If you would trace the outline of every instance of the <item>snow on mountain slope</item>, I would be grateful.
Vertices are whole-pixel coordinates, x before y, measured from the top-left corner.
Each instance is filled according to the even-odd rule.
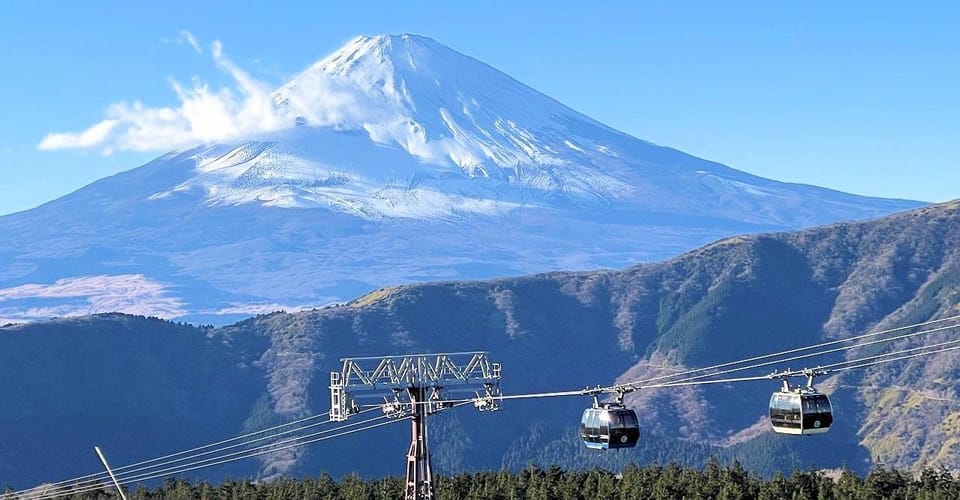
[[[845,194],[806,186],[790,186],[751,175],[622,134],[572,110],[487,65],[423,36],[404,35],[357,38],[335,53],[312,66],[273,93],[278,112],[303,128],[273,133],[267,141],[239,145],[233,151],[198,156],[197,178],[172,190],[202,187],[212,204],[257,202],[280,207],[328,207],[364,217],[436,218],[500,214],[524,205],[591,206],[623,202],[646,210],[724,217],[760,224],[802,226],[842,219],[882,215],[885,210],[868,210]]]
[[[196,167],[194,176],[168,190],[155,193],[152,198],[168,197],[180,192],[199,190],[205,194],[207,203],[214,205],[232,205],[252,202],[274,207],[295,208],[327,208],[369,219],[387,217],[420,219],[449,218],[464,214],[491,215],[515,208],[517,203],[497,197],[498,185],[474,183],[456,169],[429,168],[397,147],[371,143],[367,137],[355,133],[337,132],[321,129],[284,132],[278,140],[247,143],[225,151],[217,146],[195,155]]]
[[[168,154],[139,168],[107,178],[33,210],[0,218],[0,228],[9,236],[0,250],[0,317],[30,319],[30,311],[72,312],[47,289],[61,280],[134,276],[153,287],[149,296],[162,297],[166,306],[138,310],[215,321],[222,315],[339,301],[384,285],[428,279],[481,278],[564,269],[615,267],[664,258],[734,233],[791,229],[843,220],[870,218],[920,205],[916,202],[867,198],[820,188],[764,179],[623,134],[573,110],[485,64],[419,35],[360,37],[301,73],[273,94],[276,117],[290,126],[243,143],[205,145]],[[69,299],[79,313],[116,302],[100,300],[93,294]],[[22,297],[22,290],[36,290],[34,297]]]
[[[198,157],[198,177],[173,191],[201,186],[214,204],[256,201],[285,207],[329,206],[367,217],[446,217],[453,213],[486,214],[499,213],[548,194],[583,203],[624,198],[633,189],[615,169],[616,155],[575,128],[617,135],[605,127],[481,63],[423,37],[405,36],[359,37],[334,54],[305,71],[274,93],[275,102],[288,119],[311,127],[313,132],[287,131],[272,135],[272,141],[246,144],[215,158]],[[588,162],[582,157],[600,155]]]

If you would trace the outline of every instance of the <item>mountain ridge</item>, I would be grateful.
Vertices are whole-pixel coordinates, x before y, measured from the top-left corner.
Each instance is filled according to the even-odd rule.
[[[252,429],[241,422],[282,422],[325,411],[329,403],[329,374],[344,356],[485,350],[503,364],[504,394],[560,390],[629,381],[843,338],[960,314],[960,200],[866,222],[843,223],[797,232],[729,237],[666,261],[607,271],[559,272],[487,281],[455,281],[403,285],[375,291],[342,305],[308,311],[260,315],[226,327],[204,329],[111,316],[2,327],[0,335],[0,391],[33,406],[56,405],[61,419],[92,411],[74,385],[92,377],[104,356],[117,371],[138,331],[171,366],[158,366],[154,406],[169,408],[174,402],[210,398],[209,410],[235,424],[217,431],[232,435]],[[960,399],[956,350],[855,371],[838,371],[816,381],[835,403],[836,420],[830,432],[811,439],[793,439],[764,432],[763,414],[776,381],[630,393],[624,403],[639,410],[645,443],[635,451],[601,456],[580,451],[573,432],[587,397],[525,403],[505,400],[501,413],[479,416],[469,412],[440,414],[432,431],[440,470],[454,472],[463,468],[519,468],[528,463],[586,468],[668,458],[697,463],[711,455],[737,460],[767,474],[796,467],[847,468],[862,472],[879,463],[904,469],[931,467],[960,470],[953,431],[958,415],[951,402]],[[244,467],[243,474],[296,474],[323,469],[337,474],[360,468],[366,475],[399,471],[407,433],[394,430],[308,449]],[[218,384],[228,383],[235,369],[245,381],[228,409],[201,383],[186,393],[164,389],[168,377],[183,377],[219,366]],[[5,405],[0,411],[0,432],[17,433],[3,442],[32,443],[57,421],[32,424],[17,413],[24,405]],[[918,347],[916,341],[906,338],[888,346],[870,346],[809,361],[813,366]],[[71,378],[35,370],[25,352],[47,352],[50,363]],[[371,463],[362,451],[369,446],[397,450],[397,460]],[[154,445],[130,448],[129,462],[171,451]],[[94,419],[87,436],[106,436],[120,444],[123,437]],[[956,329],[924,335],[926,344],[950,341],[959,334]],[[134,391],[143,382],[131,375],[115,391]],[[210,357],[194,369],[192,356],[205,351]],[[117,397],[112,389],[102,393],[106,400]],[[15,474],[8,464],[0,476]],[[117,331],[116,322],[131,324]]]

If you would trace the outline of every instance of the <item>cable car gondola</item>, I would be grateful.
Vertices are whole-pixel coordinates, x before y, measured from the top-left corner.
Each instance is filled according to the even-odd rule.
[[[608,403],[600,406],[595,399],[593,407],[585,409],[583,413],[580,428],[580,436],[586,447],[592,449],[617,449],[634,447],[639,439],[639,427],[636,412],[617,403]]]
[[[812,375],[808,380],[808,387],[797,387],[791,388],[788,382],[784,379],[782,389],[772,394],[769,407],[769,414],[772,430],[780,434],[806,435],[824,433],[828,431],[833,422],[832,407],[828,396],[817,391],[812,385]]]

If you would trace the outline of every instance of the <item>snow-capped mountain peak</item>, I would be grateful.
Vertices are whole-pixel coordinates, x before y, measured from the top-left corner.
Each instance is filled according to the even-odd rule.
[[[344,74],[357,71],[357,67],[371,62],[398,71],[424,72],[428,74],[433,70],[431,66],[446,59],[466,57],[426,36],[410,34],[395,35],[359,36],[350,41],[337,51],[319,61],[312,67],[331,75]]]
[[[199,189],[211,205],[254,203],[283,207],[323,207],[376,220],[383,217],[443,219],[502,214],[524,205],[581,205],[625,199],[632,193],[621,141],[642,142],[609,129],[479,61],[459,53],[427,37],[412,35],[357,37],[335,53],[317,62],[273,93],[274,102],[281,114],[299,126],[225,149],[219,145],[198,153],[195,177],[154,195],[154,199]]]
[[[375,142],[398,145],[413,155],[430,163],[452,163],[472,177],[489,177],[516,180],[516,165],[541,167],[567,164],[569,154],[591,151],[609,154],[608,144],[593,144],[581,128],[610,130],[480,61],[459,53],[427,37],[406,34],[355,38],[341,49],[312,66],[276,92],[275,101],[309,123],[366,131]]]

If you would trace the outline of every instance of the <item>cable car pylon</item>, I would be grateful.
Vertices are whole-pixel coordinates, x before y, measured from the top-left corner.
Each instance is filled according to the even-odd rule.
[[[383,403],[377,405],[390,418],[411,418],[411,441],[407,457],[405,489],[405,500],[434,500],[433,476],[428,444],[427,417],[455,405],[447,396],[468,391],[477,397],[470,399],[479,411],[494,411],[499,409],[501,365],[490,361],[486,352],[451,353],[352,358],[341,358],[342,367],[339,372],[331,372],[331,409],[329,415],[330,421],[344,421],[361,410],[355,399],[363,397],[383,398]]]

